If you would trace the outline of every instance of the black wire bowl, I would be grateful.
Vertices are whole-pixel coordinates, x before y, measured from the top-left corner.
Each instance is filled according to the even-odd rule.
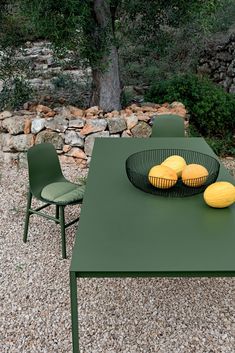
[[[129,156],[126,161],[126,172],[130,181],[134,186],[147,193],[168,197],[183,197],[190,196],[201,193],[211,184],[216,181],[219,172],[220,166],[219,162],[214,158],[208,155],[195,151],[180,149],[155,149],[151,150],[147,150],[135,153]],[[161,164],[166,158],[173,155],[178,155],[184,158],[187,164],[199,164],[205,167],[208,171],[208,175],[202,182],[201,178],[188,180],[188,184],[193,186],[189,186],[185,185],[179,177],[175,185],[169,188],[161,188],[153,186],[149,181],[148,175],[149,171],[153,166]],[[157,186],[160,184],[166,187],[170,181],[163,178],[154,178],[158,180]],[[200,184],[200,182],[204,184],[195,187],[194,185]],[[153,179],[151,183],[155,184]]]

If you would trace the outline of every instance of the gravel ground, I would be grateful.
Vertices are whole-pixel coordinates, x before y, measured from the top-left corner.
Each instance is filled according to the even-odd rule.
[[[235,317],[234,298],[235,281],[231,278],[178,278],[174,279],[156,278],[128,279],[80,279],[78,292],[79,298],[80,330],[80,339],[81,353],[228,353],[234,353],[234,321]],[[1,261],[0,278],[0,353],[67,353],[72,352],[70,314],[69,269],[76,225],[67,230],[67,244],[68,260],[61,260],[60,228],[52,222],[36,216],[32,217],[29,232],[29,240],[26,245],[22,241],[27,184],[27,170],[16,166],[0,165],[0,193],[1,197],[0,212],[1,218],[0,257]],[[71,180],[76,180],[80,172],[69,166],[63,166],[65,175]],[[67,207],[67,218],[74,217],[80,210],[79,206]],[[222,160],[234,175],[235,159]]]

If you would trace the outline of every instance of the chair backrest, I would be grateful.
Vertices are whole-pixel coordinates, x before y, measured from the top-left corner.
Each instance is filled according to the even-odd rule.
[[[47,185],[55,181],[64,180],[64,177],[60,165],[58,156],[55,148],[52,144],[48,143],[42,143],[34,146],[29,149],[27,153],[28,164],[29,178],[30,190],[34,196],[40,199],[41,193],[42,188]]]
[[[184,119],[181,117],[177,115],[172,115],[168,114],[170,115],[163,115],[157,116],[154,120],[152,128],[152,132],[151,137],[183,137],[185,136],[184,131]]]

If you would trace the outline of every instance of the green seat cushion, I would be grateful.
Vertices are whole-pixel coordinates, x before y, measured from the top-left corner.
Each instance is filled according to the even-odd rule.
[[[42,189],[41,196],[44,199],[50,202],[53,202],[62,204],[66,204],[73,203],[77,201],[81,201],[83,198],[85,190],[85,185],[80,185],[74,184],[70,182],[56,182],[48,185]]]

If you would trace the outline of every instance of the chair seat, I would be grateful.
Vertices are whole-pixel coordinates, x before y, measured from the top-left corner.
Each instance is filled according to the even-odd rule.
[[[58,182],[52,183],[48,185],[42,189],[41,196],[44,200],[55,203],[62,204],[60,205],[67,204],[82,201],[84,195],[85,189],[85,185],[80,185],[74,184],[68,181],[69,182]]]

